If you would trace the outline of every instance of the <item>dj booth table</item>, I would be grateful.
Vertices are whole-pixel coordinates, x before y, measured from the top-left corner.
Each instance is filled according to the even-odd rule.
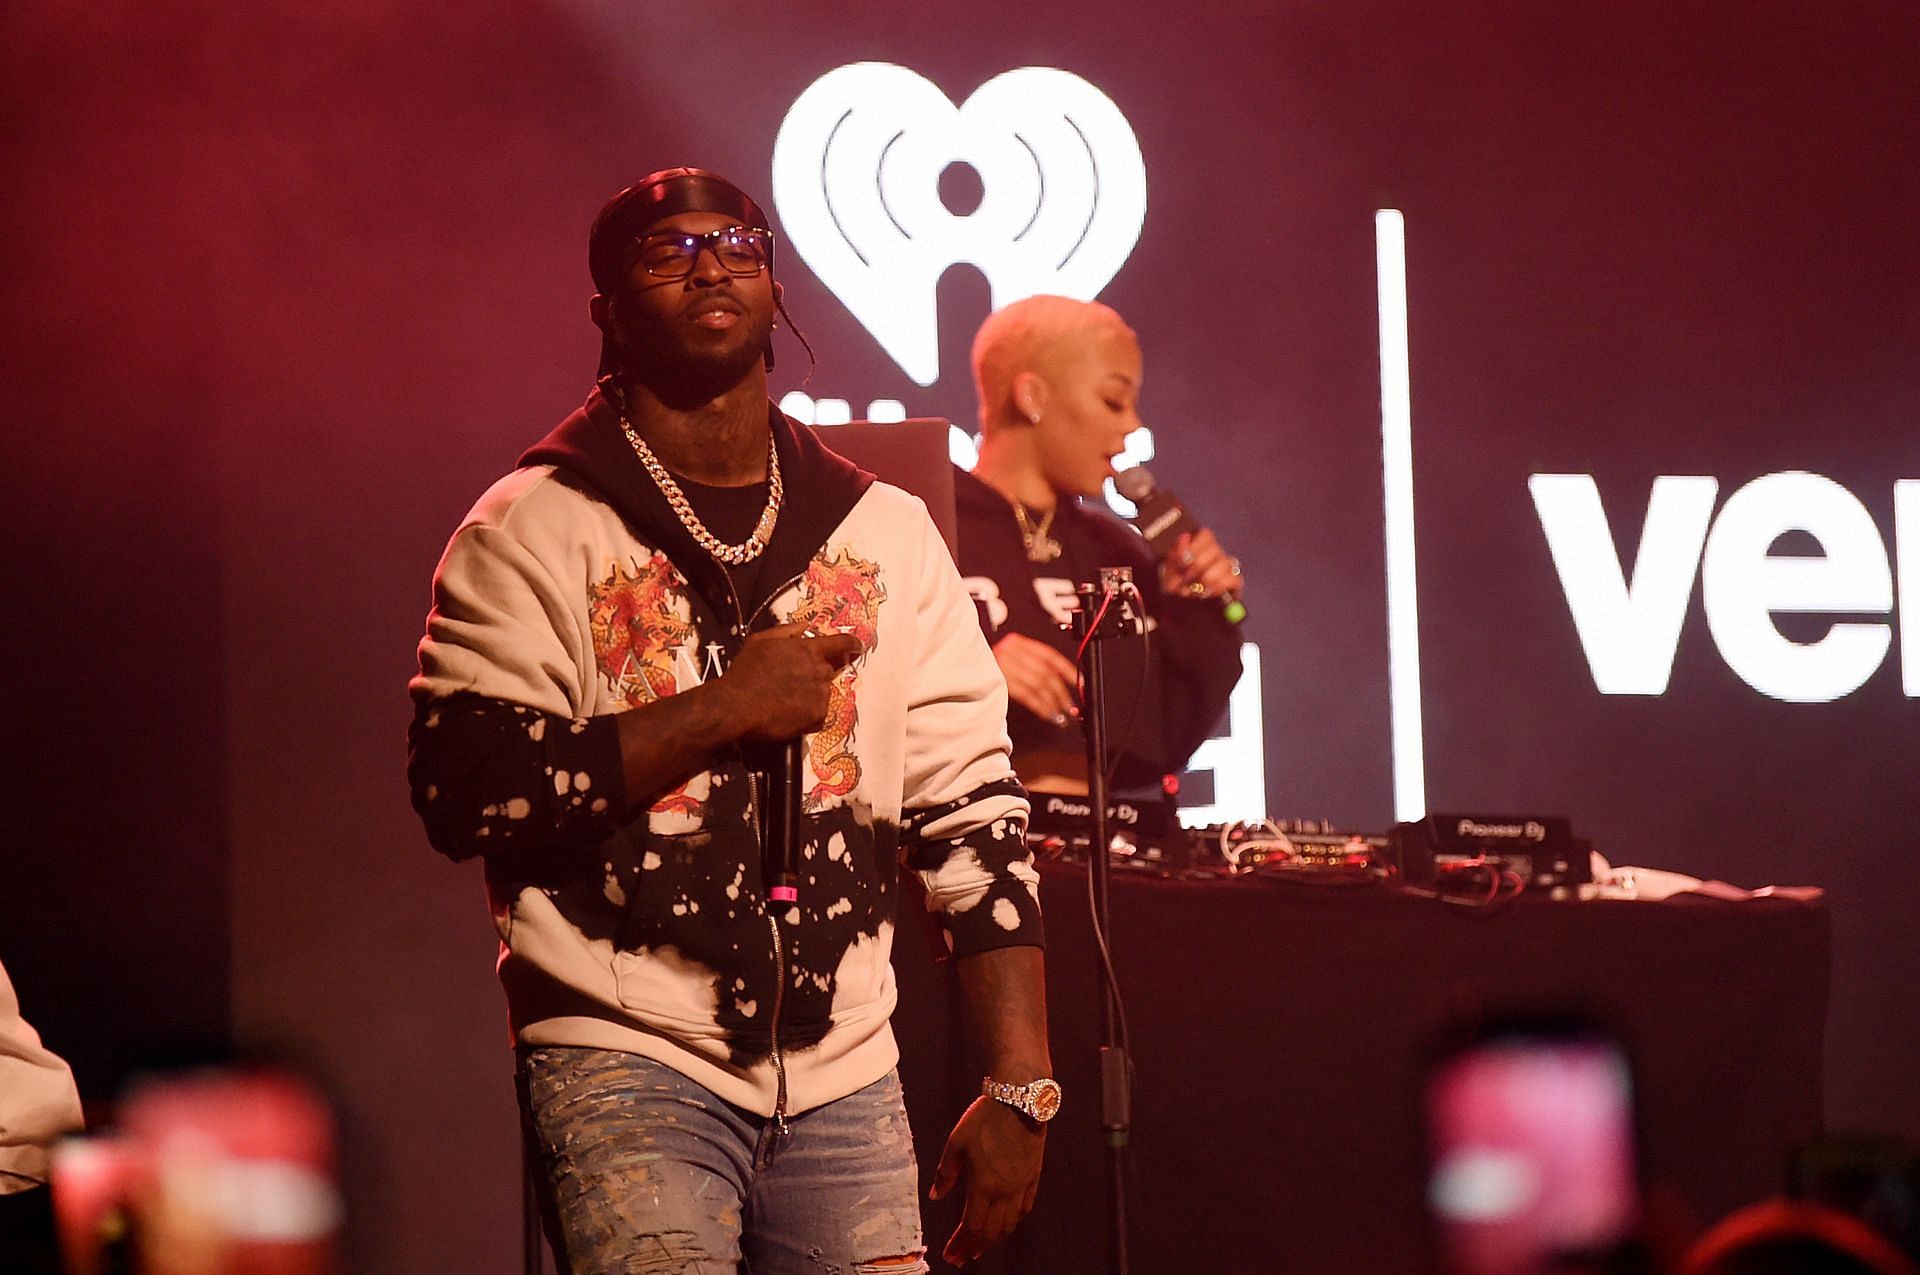
[[[1818,1131],[1830,929],[1823,905],[1782,901],[1559,902],[1529,896],[1484,913],[1371,887],[1331,887],[1255,878],[1179,883],[1116,873],[1111,894],[1117,967],[1130,1022],[1136,1076],[1129,1232],[1133,1270],[1144,1275],[1220,1268],[1267,1272],[1414,1272],[1422,1264],[1424,1204],[1419,1092],[1422,1055],[1448,1026],[1477,1012],[1576,1008],[1618,1029],[1635,1063],[1643,1174],[1650,1187],[1703,1223],[1779,1189],[1787,1149]],[[1037,1209],[1013,1239],[969,1268],[989,1273],[1106,1270],[1105,1168],[1096,1062],[1101,1003],[1083,868],[1043,865],[1052,1055],[1066,1101],[1052,1128]],[[954,981],[907,919],[896,944],[902,1069],[925,1189],[953,1118],[975,1094],[984,1069],[961,1015]],[[957,1220],[957,1201],[927,1205],[928,1242],[936,1253]]]

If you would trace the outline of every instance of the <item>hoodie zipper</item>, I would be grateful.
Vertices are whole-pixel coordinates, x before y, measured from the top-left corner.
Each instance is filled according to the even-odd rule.
[[[771,1030],[771,1059],[776,1075],[776,1100],[773,1116],[774,1146],[777,1150],[784,1145],[789,1135],[787,1115],[787,1078],[780,1043],[780,1019],[788,970],[783,936],[778,916],[768,915],[776,958],[777,981],[773,1000]]]

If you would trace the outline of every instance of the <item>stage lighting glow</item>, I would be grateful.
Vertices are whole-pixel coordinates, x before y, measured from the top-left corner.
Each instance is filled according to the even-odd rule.
[[[1902,680],[1904,693],[1910,697],[1920,697],[1920,480],[1901,480],[1895,484],[1895,555],[1899,570],[1898,601],[1901,617]]]
[[[995,76],[957,108],[940,89],[912,70],[891,63],[865,62],[840,67],[815,81],[790,107],[775,141],[772,170],[774,199],[788,244],[918,385],[932,385],[940,375],[936,288],[944,270],[957,263],[972,263],[987,277],[994,308],[1040,292],[1093,299],[1126,261],[1140,235],[1146,207],[1145,165],[1133,129],[1113,101],[1086,80],[1059,69],[1029,66]],[[939,174],[956,162],[976,171],[984,188],[978,206],[962,216],[947,209],[939,193]]]
[[[1388,209],[1375,212],[1382,418],[1392,767],[1395,820],[1417,820],[1426,814],[1413,491],[1405,226],[1403,213]]]

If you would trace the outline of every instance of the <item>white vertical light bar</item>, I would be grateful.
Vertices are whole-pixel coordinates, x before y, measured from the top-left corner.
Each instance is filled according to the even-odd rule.
[[[1375,219],[1380,351],[1392,766],[1395,820],[1413,821],[1425,816],[1424,752],[1420,681],[1411,445],[1410,376],[1404,216],[1399,210],[1377,210]]]
[[[1901,479],[1894,486],[1895,559],[1897,566],[1899,620],[1903,692],[1909,697],[1920,697],[1920,480]]]

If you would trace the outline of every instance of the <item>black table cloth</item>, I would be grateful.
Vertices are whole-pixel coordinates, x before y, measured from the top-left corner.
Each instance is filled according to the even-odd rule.
[[[1423,1054],[1448,1026],[1477,1013],[1571,1008],[1620,1030],[1635,1064],[1642,1166],[1649,1187],[1703,1223],[1779,1189],[1788,1148],[1818,1131],[1830,933],[1824,905],[1782,901],[1576,902],[1528,896],[1483,913],[1373,887],[1330,887],[1254,878],[1180,883],[1116,874],[1112,891],[1114,947],[1130,1023],[1135,1075],[1129,1238],[1135,1273],[1238,1269],[1265,1272],[1414,1272],[1423,1256],[1423,1157],[1419,1095]],[[1105,1179],[1096,1064],[1101,1008],[1083,868],[1044,865],[1052,1055],[1067,1098],[1052,1131],[1037,1209],[1013,1240],[969,1269],[987,1272],[1095,1272],[1106,1269]],[[902,1003],[895,1019],[924,1189],[955,1115],[976,1095],[984,1067],[962,1020],[954,982],[908,918],[895,948]],[[928,1243],[937,1252],[957,1219],[957,1201],[927,1205]]]

